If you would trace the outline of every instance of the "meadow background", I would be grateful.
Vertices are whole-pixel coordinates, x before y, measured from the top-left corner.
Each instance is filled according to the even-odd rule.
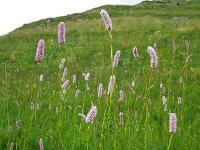
[[[109,5],[96,8],[83,13],[54,18],[50,18],[27,24],[6,35],[0,37],[0,149],[9,149],[13,142],[13,149],[39,149],[39,139],[43,138],[44,149],[168,149],[200,149],[200,131],[199,127],[200,121],[200,63],[199,59],[200,41],[199,37],[200,33],[200,1],[184,2],[178,4],[149,2],[131,6],[113,6]],[[99,13],[102,8],[109,12],[113,25],[112,35],[113,35],[112,43],[114,54],[118,50],[122,51],[118,66],[114,71],[116,82],[111,100],[107,93],[103,94],[102,98],[97,97],[97,86],[102,83],[105,91],[107,91],[111,70],[109,36]],[[97,108],[97,115],[92,124],[85,123],[78,113],[87,114],[91,107],[91,100]],[[68,71],[66,78],[69,82],[66,93],[62,95],[61,80],[63,70],[59,68],[62,58],[66,58],[65,65]],[[152,46],[156,42],[156,50],[158,57],[158,67],[152,70],[150,66],[150,58],[147,50],[147,46]],[[45,39],[45,53],[44,60],[38,64],[35,60],[37,44],[40,39]],[[59,47],[57,36],[57,30],[59,22],[65,22],[66,28],[66,43]],[[169,112],[177,113],[177,133],[169,133]],[[137,46],[140,58],[136,60],[133,56],[132,49]],[[119,101],[119,90],[124,90],[125,96],[124,101]],[[165,112],[162,100],[163,95],[167,98],[167,109]],[[120,111],[124,113],[123,125],[120,125],[119,115]],[[89,81],[85,81],[82,73],[90,73]],[[78,81],[72,85],[72,77],[75,73]],[[186,62],[186,56],[193,54],[191,61]],[[189,40],[189,51],[185,46],[185,40]],[[172,48],[173,38],[176,42],[176,50]],[[45,79],[40,83],[39,78],[42,73]],[[130,89],[131,81],[135,81],[135,86]],[[81,90],[78,97],[74,96],[77,90]],[[182,98],[182,103],[178,105],[178,97]],[[15,125],[20,119],[19,128]],[[35,105],[31,110],[31,103]],[[88,83],[89,89],[85,88]],[[159,88],[162,82],[163,87]]]

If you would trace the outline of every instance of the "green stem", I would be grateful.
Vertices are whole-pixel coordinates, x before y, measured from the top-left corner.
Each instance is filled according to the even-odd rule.
[[[171,134],[171,135],[167,149],[168,150],[170,149],[170,147],[172,140],[173,134]]]

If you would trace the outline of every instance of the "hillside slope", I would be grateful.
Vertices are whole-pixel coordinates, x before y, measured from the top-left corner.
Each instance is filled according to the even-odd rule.
[[[13,142],[14,149],[39,149],[39,140],[43,138],[44,149],[171,149],[199,149],[200,131],[199,127],[200,117],[200,91],[200,59],[200,37],[200,2],[194,2],[179,4],[147,2],[132,6],[102,6],[82,13],[59,17],[40,20],[23,26],[8,34],[0,37],[0,115],[0,149],[9,149]],[[112,20],[112,42],[99,13],[101,9],[107,10]],[[34,60],[39,39],[44,39],[45,43],[44,60],[38,63]],[[65,22],[66,28],[66,43],[59,46],[57,29],[59,22]],[[150,57],[147,51],[148,46],[155,47],[159,65],[155,68],[150,67]],[[91,101],[97,108],[97,114],[92,111],[94,122],[90,124],[86,123],[79,113],[87,115],[91,106]],[[172,112],[177,114],[177,128],[176,133],[169,133],[169,116]],[[63,69],[58,67],[64,57],[67,70],[65,80],[69,80],[68,88],[64,89],[62,80]],[[117,68],[112,69],[111,44],[114,55],[118,50],[122,51]],[[132,52],[134,46],[138,47],[139,58],[135,59]],[[101,98],[97,97],[100,83],[102,83],[104,91]],[[113,94],[108,93],[108,87],[111,83],[115,86]],[[113,73],[116,78],[115,82],[109,80]],[[85,80],[84,74],[90,73],[89,80]],[[77,79],[75,84],[72,79],[75,74]],[[41,74],[45,78],[39,81]],[[123,91],[124,100],[120,100]]]

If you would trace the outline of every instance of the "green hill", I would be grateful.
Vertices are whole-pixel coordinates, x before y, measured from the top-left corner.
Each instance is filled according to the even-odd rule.
[[[39,139],[43,138],[44,149],[168,149],[199,149],[200,129],[199,130],[200,112],[199,92],[200,86],[200,63],[199,59],[200,53],[200,17],[200,1],[182,2],[177,3],[145,2],[132,6],[120,6],[106,5],[85,12],[53,18],[49,18],[26,24],[4,36],[0,36],[0,112],[0,149],[9,149],[12,142],[15,149],[39,149]],[[113,55],[120,49],[121,53],[118,66],[112,72],[111,62],[111,48],[109,35],[99,14],[101,9],[107,10],[113,23],[112,40]],[[91,106],[91,100],[97,108],[97,115],[92,124],[86,124],[78,114],[80,113],[87,114]],[[62,58],[66,59],[65,65],[68,71],[66,78],[70,81],[66,93],[61,88],[61,79],[63,72],[59,67]],[[150,57],[147,51],[147,46],[153,46],[155,42],[158,59],[158,66],[155,70],[150,67]],[[45,43],[44,61],[37,63],[35,59],[37,44],[40,39],[44,39]],[[66,42],[61,47],[58,43],[58,35],[57,30],[59,22],[65,22],[66,28]],[[177,113],[177,128],[176,133],[169,133],[169,112]],[[117,76],[112,96],[106,95],[111,74]],[[102,82],[105,92],[101,98],[97,98],[97,86]],[[134,60],[132,49],[137,46],[140,58]],[[119,101],[119,90],[124,91],[125,101]],[[120,126],[119,115],[122,111],[124,115],[124,123]],[[91,73],[88,81],[85,81],[82,74]],[[71,82],[74,73],[77,77],[76,85]],[[162,96],[167,97],[167,105],[163,106]],[[43,82],[38,81],[41,74],[45,75]],[[20,127],[15,126],[17,120],[21,120]],[[176,50],[172,47],[173,39],[176,43]],[[177,101],[179,96],[183,100],[180,105]],[[184,45],[187,40],[189,41],[189,49]],[[131,82],[135,80],[135,86],[131,87]],[[191,56],[191,61],[187,62],[188,56]],[[163,87],[159,87],[162,82]],[[85,87],[89,86],[89,90]]]

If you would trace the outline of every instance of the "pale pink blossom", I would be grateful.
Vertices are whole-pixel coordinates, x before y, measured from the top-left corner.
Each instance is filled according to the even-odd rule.
[[[44,150],[43,143],[43,141],[41,137],[39,141],[40,150]]]
[[[177,118],[175,113],[170,113],[169,120],[169,132],[175,133],[176,132],[177,124]]]
[[[58,43],[60,44],[64,44],[65,42],[65,23],[64,22],[60,22],[58,26]]]
[[[110,18],[108,13],[106,12],[108,11],[102,10],[101,10],[100,14],[104,22],[106,29],[111,31],[112,29],[112,22]]]
[[[114,57],[113,66],[113,67],[117,67],[118,66],[118,62],[120,57],[121,52],[119,51],[117,51]]]
[[[37,49],[35,59],[37,62],[42,61],[44,57],[44,53],[45,43],[43,39],[39,40]]]

